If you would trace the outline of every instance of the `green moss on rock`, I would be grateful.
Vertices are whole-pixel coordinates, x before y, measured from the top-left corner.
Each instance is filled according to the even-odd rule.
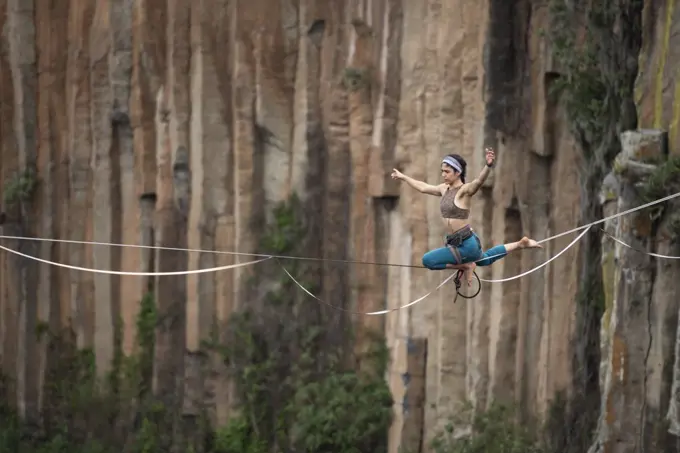
[[[680,191],[680,156],[673,156],[659,166],[649,177],[641,188],[641,197],[647,202],[668,196],[672,194]]]

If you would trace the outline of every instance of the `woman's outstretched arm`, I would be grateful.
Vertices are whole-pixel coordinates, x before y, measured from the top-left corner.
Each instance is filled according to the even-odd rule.
[[[483,184],[487,178],[490,172],[495,160],[495,156],[494,151],[490,148],[486,148],[486,164],[480,173],[478,177],[466,185],[465,189],[465,193],[471,196],[475,194]]]
[[[394,168],[391,176],[393,179],[405,181],[409,186],[422,193],[432,195],[441,196],[441,187],[428,184],[405,175]]]

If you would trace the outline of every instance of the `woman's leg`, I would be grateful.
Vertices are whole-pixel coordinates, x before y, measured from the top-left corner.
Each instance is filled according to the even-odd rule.
[[[428,252],[422,257],[422,262],[425,267],[431,270],[456,269],[460,269],[465,271],[468,284],[470,286],[472,282],[473,272],[477,265],[474,261],[474,257],[479,256],[481,250],[481,246],[478,238],[474,236],[464,241],[462,245],[456,249],[457,253],[456,255],[448,246],[439,248]]]
[[[443,247],[427,252],[422,259],[422,264],[427,268],[431,270],[457,269],[461,269],[465,271],[468,286],[471,286],[473,273],[473,272],[477,265],[473,262],[469,263],[458,263],[457,260],[451,250],[447,247]]]
[[[448,247],[442,247],[430,251],[424,254],[422,258],[422,265],[431,270],[442,270],[453,266],[460,265],[453,254]]]
[[[483,253],[483,258],[475,264],[482,266],[487,266],[507,255],[509,253],[515,250],[527,248],[543,248],[538,242],[527,237],[523,237],[521,240],[503,245],[494,246]]]

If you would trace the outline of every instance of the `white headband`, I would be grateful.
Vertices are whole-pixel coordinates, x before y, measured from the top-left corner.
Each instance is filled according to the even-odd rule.
[[[448,156],[447,156],[443,159],[442,163],[445,163],[453,168],[460,173],[462,173],[462,168],[461,166],[456,159],[454,159]]]

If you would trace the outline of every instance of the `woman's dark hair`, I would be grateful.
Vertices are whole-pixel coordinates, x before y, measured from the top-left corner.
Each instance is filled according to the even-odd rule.
[[[459,176],[461,180],[461,182],[465,183],[466,169],[467,164],[463,157],[457,154],[450,154],[446,157],[450,157],[456,160],[460,165],[462,169],[462,171],[460,175]]]

